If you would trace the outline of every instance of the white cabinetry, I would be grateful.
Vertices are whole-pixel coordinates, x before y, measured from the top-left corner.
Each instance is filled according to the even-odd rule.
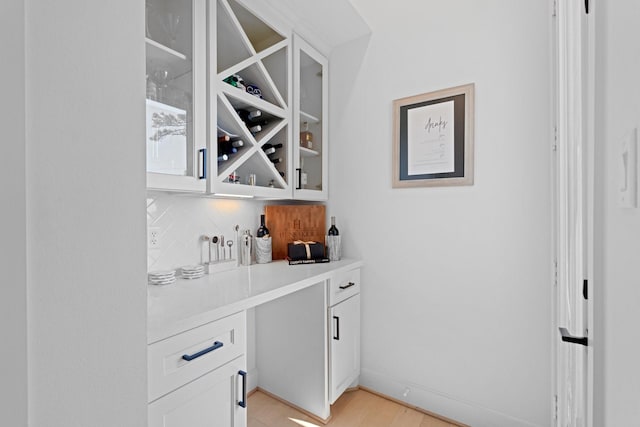
[[[299,36],[294,35],[294,59],[293,63],[294,77],[293,91],[294,95],[293,120],[293,129],[294,140],[293,147],[294,179],[295,183],[293,195],[293,199],[324,200],[328,199],[328,62],[321,54]]]
[[[209,192],[216,194],[230,194],[277,198],[291,198],[291,192],[291,61],[291,34],[285,29],[279,29],[267,24],[235,0],[215,0],[216,7],[210,9],[209,24],[216,27],[210,29],[209,73],[210,141],[217,141],[216,155],[211,158],[213,172],[210,180]],[[220,137],[231,140],[220,141]]]
[[[145,40],[146,50],[146,157],[147,187],[151,189],[202,192],[206,190],[206,159],[207,155],[206,144],[206,0],[146,0]]]
[[[246,427],[246,312],[241,312],[152,344],[148,348],[149,410],[149,427],[217,426],[222,427]]]
[[[332,405],[350,385],[357,381],[360,373],[360,269],[355,269],[330,279],[329,294],[330,305],[328,319],[330,323],[329,333],[329,369],[330,373],[329,380],[329,401]]]

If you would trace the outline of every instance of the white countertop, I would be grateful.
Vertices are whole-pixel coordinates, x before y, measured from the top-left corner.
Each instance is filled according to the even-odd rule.
[[[150,344],[237,312],[251,308],[315,284],[328,278],[335,272],[362,267],[362,261],[345,259],[340,261],[316,264],[288,265],[288,261],[278,261],[267,264],[258,264],[240,267],[232,270],[208,275],[196,280],[178,279],[175,283],[168,285],[148,285],[148,309],[147,342]]]

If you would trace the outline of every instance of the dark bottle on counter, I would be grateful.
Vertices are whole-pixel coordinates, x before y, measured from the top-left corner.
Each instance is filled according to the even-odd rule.
[[[333,215],[331,218],[331,225],[327,233],[326,241],[327,251],[328,258],[332,261],[339,261],[341,258],[341,238],[338,230],[335,224],[335,218]]]
[[[270,233],[268,229],[265,224],[265,216],[263,213],[260,217],[260,225],[256,233],[256,237],[268,237]]]
[[[335,216],[332,216],[331,219],[331,225],[329,229],[327,234],[330,236],[337,236],[339,235],[339,231],[335,225]]]
[[[270,234],[268,229],[265,224],[265,216],[263,213],[260,217],[260,221],[261,223],[256,233],[255,246],[256,262],[260,264],[272,262],[272,242]]]

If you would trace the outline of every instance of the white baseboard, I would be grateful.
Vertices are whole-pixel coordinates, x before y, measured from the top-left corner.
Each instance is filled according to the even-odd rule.
[[[405,403],[409,406],[416,407],[452,420],[475,427],[544,427],[527,421],[469,402],[466,402],[436,391],[426,389],[415,384],[409,384],[400,382],[381,374],[364,369],[362,369],[359,382],[361,386],[368,388]],[[406,397],[402,395],[408,386],[410,391]]]
[[[253,368],[253,369],[249,368],[247,374],[247,390],[250,391],[255,390],[258,386],[258,372],[257,368]]]

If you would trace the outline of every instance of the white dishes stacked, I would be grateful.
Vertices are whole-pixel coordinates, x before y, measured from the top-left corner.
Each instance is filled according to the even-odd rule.
[[[189,266],[185,266],[181,268],[182,274],[182,278],[187,279],[195,279],[199,278],[203,276],[205,272],[204,266],[202,265],[193,265]]]
[[[148,273],[148,279],[150,284],[159,285],[164,285],[172,283],[176,280],[175,274],[175,270],[167,270],[165,271],[156,271]]]

